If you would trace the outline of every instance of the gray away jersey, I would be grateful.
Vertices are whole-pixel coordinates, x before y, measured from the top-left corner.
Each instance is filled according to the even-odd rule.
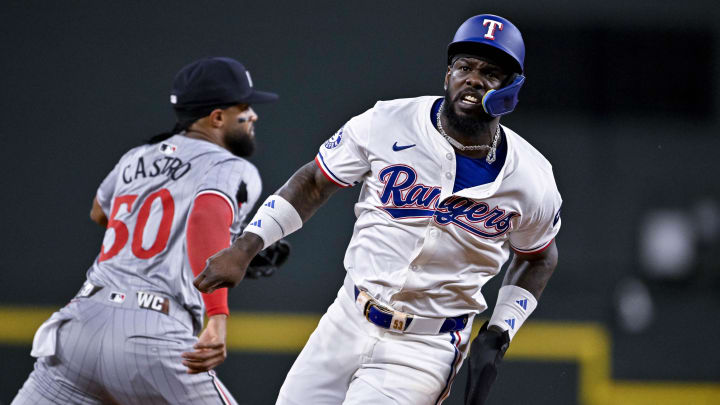
[[[165,141],[155,144],[138,146],[127,152],[103,181],[97,192],[97,199],[109,221],[100,253],[86,275],[91,283],[133,295],[135,291],[158,292],[172,297],[190,311],[197,326],[202,324],[204,302],[192,283],[194,278],[187,256],[186,235],[187,221],[195,199],[199,194],[210,193],[224,197],[233,209],[233,219],[230,231],[234,236],[241,232],[240,224],[255,204],[261,192],[261,181],[256,167],[247,161],[210,142],[192,139],[181,135],[175,135]]]

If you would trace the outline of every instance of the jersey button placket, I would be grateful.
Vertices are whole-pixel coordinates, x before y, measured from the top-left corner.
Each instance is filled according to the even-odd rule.
[[[445,159],[440,158],[440,165],[441,169],[439,178],[442,188],[441,196],[439,201],[441,201],[453,194],[455,172],[456,166],[454,153],[450,145],[445,144],[443,148],[446,152],[442,155]]]

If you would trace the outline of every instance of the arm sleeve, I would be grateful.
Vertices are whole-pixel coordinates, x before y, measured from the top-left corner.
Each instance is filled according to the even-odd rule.
[[[327,178],[334,183],[341,187],[350,187],[360,182],[365,175],[370,171],[370,165],[368,157],[367,148],[370,132],[370,127],[373,111],[372,109],[360,115],[352,118],[319,148],[319,152],[316,156],[315,161]]]
[[[241,232],[240,225],[257,201],[262,189],[262,183],[257,168],[249,162],[243,159],[228,159],[211,165],[195,190],[196,199],[199,195],[209,194],[216,195],[226,200],[232,209],[231,233],[236,234]]]
[[[196,197],[188,220],[187,233],[187,245],[188,259],[194,275],[196,276],[201,273],[205,266],[207,259],[230,244],[230,228],[233,216],[233,210],[227,199],[215,194],[206,193]],[[216,290],[210,294],[202,294],[208,316],[219,314],[229,314],[227,299],[228,293],[226,288]]]
[[[561,226],[561,212],[562,200],[553,178],[534,210],[528,214],[524,215],[517,230],[513,231],[510,235],[510,243],[512,248],[519,253],[528,254],[538,253],[545,249],[552,242],[559,231]]]

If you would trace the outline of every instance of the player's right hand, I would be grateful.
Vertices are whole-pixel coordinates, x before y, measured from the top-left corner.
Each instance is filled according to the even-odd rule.
[[[227,315],[223,314],[217,314],[209,317],[207,325],[205,329],[200,335],[197,342],[193,347],[194,351],[182,353],[182,364],[187,367],[188,374],[195,374],[208,371],[223,363],[227,357],[226,338],[226,329]]]
[[[194,285],[198,290],[204,293],[209,293],[217,289],[226,287],[231,288],[236,286],[244,277],[248,266],[253,257],[263,248],[263,242],[261,238],[254,234],[246,232],[229,247],[220,251],[208,259],[205,269],[195,278]]]

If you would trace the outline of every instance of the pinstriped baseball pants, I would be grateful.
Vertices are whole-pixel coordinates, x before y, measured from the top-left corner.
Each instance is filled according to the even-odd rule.
[[[181,353],[192,350],[192,346],[198,339],[192,335],[192,326],[167,315],[155,311],[78,299],[59,311],[68,319],[58,327],[55,355],[39,358],[34,365],[34,369],[11,405],[42,404],[126,404],[200,404],[215,405],[237,404],[234,399],[213,372],[190,375],[182,364]]]

